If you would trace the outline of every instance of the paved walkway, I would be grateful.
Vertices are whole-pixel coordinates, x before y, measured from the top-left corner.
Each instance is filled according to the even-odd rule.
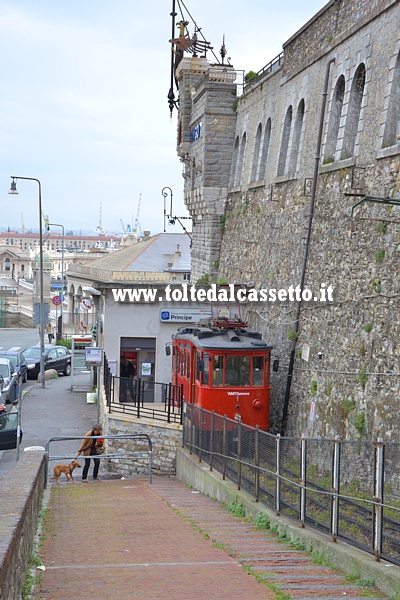
[[[48,600],[82,600],[88,596],[105,600],[155,599],[176,600],[232,600],[277,598],[276,591],[283,592],[293,598],[328,598],[346,596],[347,600],[363,597],[383,598],[379,591],[345,579],[343,575],[324,566],[314,565],[309,554],[282,542],[272,532],[258,529],[246,520],[239,519],[217,502],[200,494],[176,480],[156,477],[151,486],[146,479],[116,480],[84,483],[79,482],[50,485],[48,508],[43,521],[39,557],[45,568],[35,592],[35,597]],[[259,579],[249,575],[248,571],[257,572]]]

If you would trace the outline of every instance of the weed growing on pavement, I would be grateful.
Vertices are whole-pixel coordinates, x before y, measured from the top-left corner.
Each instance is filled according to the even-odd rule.
[[[297,538],[295,539],[290,541],[290,546],[298,550],[306,550],[306,545],[302,541]]]
[[[243,565],[244,570],[249,574],[253,576],[257,582],[262,584],[269,588],[275,595],[275,600],[291,600],[291,596],[283,592],[275,585],[266,580],[264,576],[257,573],[253,571],[252,567],[247,565]]]
[[[257,528],[262,529],[270,529],[270,521],[269,516],[265,513],[259,513],[256,520],[255,524]]]
[[[246,515],[245,510],[243,506],[243,504],[238,502],[238,498],[236,495],[235,498],[228,506],[228,510],[236,517],[240,518],[244,518]]]
[[[34,587],[40,582],[41,572],[37,572],[37,567],[41,565],[41,562],[35,550],[33,550],[30,556],[23,586],[22,593],[23,598],[27,598],[33,591]]]
[[[314,565],[321,566],[330,566],[329,563],[325,557],[322,553],[318,551],[314,551],[313,553],[312,551],[312,562]]]

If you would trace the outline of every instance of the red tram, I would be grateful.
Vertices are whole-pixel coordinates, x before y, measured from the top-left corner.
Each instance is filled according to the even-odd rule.
[[[172,383],[183,387],[183,396],[185,401],[208,410],[254,427],[258,425],[262,430],[269,430],[270,388],[270,368],[272,345],[262,340],[260,333],[239,328],[231,329],[205,328],[193,326],[181,328],[173,338]]]

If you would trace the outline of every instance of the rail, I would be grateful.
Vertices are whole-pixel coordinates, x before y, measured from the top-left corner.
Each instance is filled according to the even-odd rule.
[[[127,378],[123,377],[118,377],[112,374],[105,356],[103,380],[107,406],[109,414],[113,413],[130,415],[138,419],[145,418],[162,421],[169,423],[182,424],[183,412],[183,390],[182,386],[146,380],[140,377]]]
[[[105,453],[100,455],[82,456],[79,458],[97,458],[102,460],[115,458],[121,460],[137,456],[147,454],[149,459],[149,483],[152,484],[152,442],[149,436],[145,434],[120,434],[116,435],[86,436],[89,439],[96,439],[111,440],[120,439],[140,441],[147,441],[147,451],[139,450],[121,453]],[[76,440],[82,441],[82,436],[56,436],[51,438],[46,442],[44,459],[45,458],[44,484],[46,489],[47,486],[49,470],[49,462],[51,461],[70,460],[68,461],[76,460],[76,451],[74,454],[54,455],[50,455],[50,447],[51,443],[56,442]]]
[[[209,465],[211,470],[216,469],[226,478],[234,482],[239,489],[244,489],[276,512],[296,521],[303,527],[311,527],[331,536],[335,543],[340,539],[375,556],[376,560],[384,559],[400,566],[400,504],[398,494],[398,483],[400,479],[400,443],[385,443],[380,439],[374,442],[311,439],[304,436],[297,438],[286,438],[253,428],[186,403],[184,407],[183,432],[183,445]]]
[[[264,77],[278,70],[279,67],[283,64],[284,60],[284,54],[282,51],[281,53],[264,66],[261,70],[246,78],[245,77],[244,90],[245,94],[250,85],[259,81]]]

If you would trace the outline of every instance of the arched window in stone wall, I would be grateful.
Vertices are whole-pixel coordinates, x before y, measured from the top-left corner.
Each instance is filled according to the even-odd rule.
[[[279,156],[277,174],[279,176],[284,175],[285,171],[288,150],[293,111],[292,106],[289,106],[285,118],[283,126],[282,136]]]
[[[400,53],[397,58],[393,73],[393,77],[391,86],[389,102],[383,138],[382,147],[386,148],[397,144],[400,133]]]
[[[352,84],[347,112],[345,129],[341,154],[341,159],[346,159],[352,157],[354,154],[355,146],[359,123],[362,102],[365,84],[365,79],[366,73],[364,64],[360,64],[355,74]]]
[[[231,172],[230,183],[230,187],[234,187],[237,168],[237,164],[239,152],[239,136],[237,136],[235,141],[232,158]]]
[[[345,79],[343,75],[341,75],[336,84],[331,104],[329,124],[324,155],[324,163],[334,162],[335,158],[335,155],[338,137],[340,122],[342,111],[345,89]]]
[[[235,186],[237,186],[241,184],[242,180],[242,176],[244,161],[246,145],[246,139],[247,141],[246,133],[244,133],[242,137],[237,164],[237,167],[235,177]]]
[[[304,117],[305,106],[304,99],[302,99],[299,104],[297,111],[296,117],[294,122],[292,143],[291,150],[290,158],[289,171],[290,176],[295,176],[298,162],[300,145],[301,134],[303,125]]]
[[[267,161],[270,142],[271,132],[271,118],[269,118],[266,125],[264,132],[263,144],[261,156],[260,161],[258,179],[261,180],[265,178],[266,169],[266,165]]]
[[[250,181],[257,181],[257,175],[259,168],[260,151],[262,134],[262,126],[261,122],[258,126],[255,141],[253,153],[252,163],[251,176]]]

